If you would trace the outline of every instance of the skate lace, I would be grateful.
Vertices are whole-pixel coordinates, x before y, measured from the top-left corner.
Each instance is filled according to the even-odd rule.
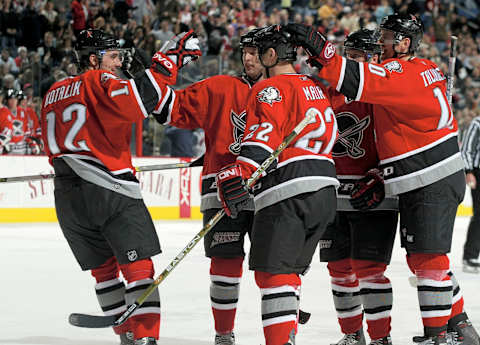
[[[379,338],[381,339],[372,340],[369,345],[379,345],[390,344],[390,342],[386,341],[385,342],[385,338]]]
[[[335,345],[353,345],[358,343],[358,337],[356,333],[351,333],[353,334],[347,334]]]
[[[231,334],[220,335],[216,335],[215,338],[215,345],[235,345],[234,337],[233,333],[229,333]]]
[[[459,338],[461,337],[457,331],[450,331],[452,332],[448,332],[446,337],[447,345],[461,345],[462,343]]]

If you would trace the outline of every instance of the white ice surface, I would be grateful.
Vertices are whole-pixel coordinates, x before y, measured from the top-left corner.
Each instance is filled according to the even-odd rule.
[[[118,339],[110,329],[83,329],[70,326],[67,321],[68,315],[73,312],[100,314],[93,288],[94,282],[89,273],[80,271],[67,245],[57,224],[1,224],[0,229],[0,294],[0,345],[118,345]],[[189,254],[160,286],[162,309],[161,338],[158,345],[212,345],[214,336],[213,324],[209,302],[209,261],[203,255],[203,241]],[[311,269],[303,281],[301,308],[312,313],[309,323],[300,327],[296,345],[327,345],[338,340],[340,336],[330,291],[329,277],[324,264],[318,263],[318,254],[316,252]],[[406,265],[404,253],[397,237],[392,262],[386,273],[393,283],[394,301],[392,316],[392,336],[394,345],[411,345],[411,336],[422,333],[416,290],[408,284],[410,274]],[[238,345],[255,345],[264,344],[260,313],[259,291],[254,282],[252,274],[245,264],[235,330]],[[451,261],[466,301],[466,309],[476,328],[480,330],[480,275],[463,273],[461,269],[461,254],[469,218],[458,218],[455,227]],[[157,274],[166,267],[169,262],[201,228],[201,221],[164,221],[156,223],[164,253],[154,258]]]

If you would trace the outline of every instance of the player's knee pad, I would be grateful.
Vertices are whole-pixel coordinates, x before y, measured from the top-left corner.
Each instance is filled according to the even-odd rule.
[[[95,278],[97,283],[108,281],[119,277],[119,268],[118,263],[115,257],[110,257],[105,263],[98,267],[91,270],[91,275]]]
[[[327,267],[329,271],[330,276],[333,283],[350,283],[354,282],[358,279],[353,271],[352,264],[350,257],[342,260],[332,261],[328,262]]]
[[[353,270],[359,280],[378,280],[384,278],[384,273],[386,269],[387,264],[380,262],[373,261],[367,260],[357,260],[353,259],[352,264]]]
[[[292,286],[297,287],[301,285],[301,280],[298,274],[273,274],[259,271],[255,271],[255,280],[260,289],[265,289],[287,285],[291,285]]]
[[[449,260],[446,254],[432,254],[418,253],[415,253],[407,255],[407,261],[410,268],[415,274],[417,277],[417,279],[427,279],[440,281],[445,279],[449,270]]]
[[[210,274],[212,276],[224,276],[237,277],[241,277],[243,272],[243,263],[244,259],[243,257],[227,258],[215,257],[211,257]]]

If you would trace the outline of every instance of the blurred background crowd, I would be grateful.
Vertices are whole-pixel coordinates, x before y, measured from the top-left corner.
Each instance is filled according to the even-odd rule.
[[[168,40],[176,34],[193,28],[200,39],[203,55],[198,62],[191,64],[182,70],[176,87],[180,88],[207,77],[218,74],[240,74],[242,70],[239,42],[240,36],[253,28],[274,24],[283,24],[290,21],[316,25],[341,51],[344,38],[351,32],[363,27],[375,29],[385,15],[397,12],[407,12],[420,16],[425,26],[425,33],[418,56],[430,59],[437,63],[443,72],[447,72],[450,38],[452,34],[459,37],[453,105],[461,133],[465,131],[472,118],[480,114],[480,4],[478,0],[273,0],[30,0],[0,0],[0,21],[1,37],[0,76],[1,89],[10,91],[7,98],[4,91],[3,103],[8,107],[11,98],[17,97],[24,107],[39,115],[42,97],[54,81],[78,73],[72,53],[77,33],[86,28],[101,29],[116,35],[124,48],[134,47],[142,52],[147,61]],[[133,148],[136,155],[199,156],[203,147],[203,136],[201,131],[188,131],[159,125],[152,119],[145,119],[141,132],[143,145]],[[300,50],[295,67],[300,73],[316,73],[306,63],[306,55]]]

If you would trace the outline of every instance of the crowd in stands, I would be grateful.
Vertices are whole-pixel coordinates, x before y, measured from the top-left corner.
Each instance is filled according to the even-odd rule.
[[[407,12],[420,16],[425,26],[425,34],[418,55],[432,60],[438,64],[445,74],[448,69],[449,46],[451,34],[458,36],[458,51],[453,106],[461,130],[465,129],[473,117],[480,115],[480,9],[478,3],[472,0],[251,0],[74,0],[69,3],[61,0],[0,0],[1,53],[0,58],[0,81],[2,89],[31,90],[26,105],[39,114],[42,96],[54,81],[78,73],[72,52],[78,32],[86,28],[101,29],[117,35],[123,48],[135,47],[147,61],[164,43],[178,33],[193,28],[200,39],[203,55],[198,62],[191,64],[182,70],[177,87],[181,87],[215,74],[239,74],[242,70],[239,45],[240,36],[253,28],[273,24],[284,24],[290,21],[301,22],[314,25],[341,49],[343,41],[347,34],[362,27],[376,28],[384,16],[396,12]],[[198,149],[191,149],[202,142],[201,133],[194,132],[177,135],[178,131],[154,124],[154,120],[145,120],[143,155],[167,155],[171,154],[198,155]],[[296,65],[297,71],[315,73],[306,63],[306,56],[300,49]],[[175,151],[176,141],[179,137],[189,141],[187,152]]]

